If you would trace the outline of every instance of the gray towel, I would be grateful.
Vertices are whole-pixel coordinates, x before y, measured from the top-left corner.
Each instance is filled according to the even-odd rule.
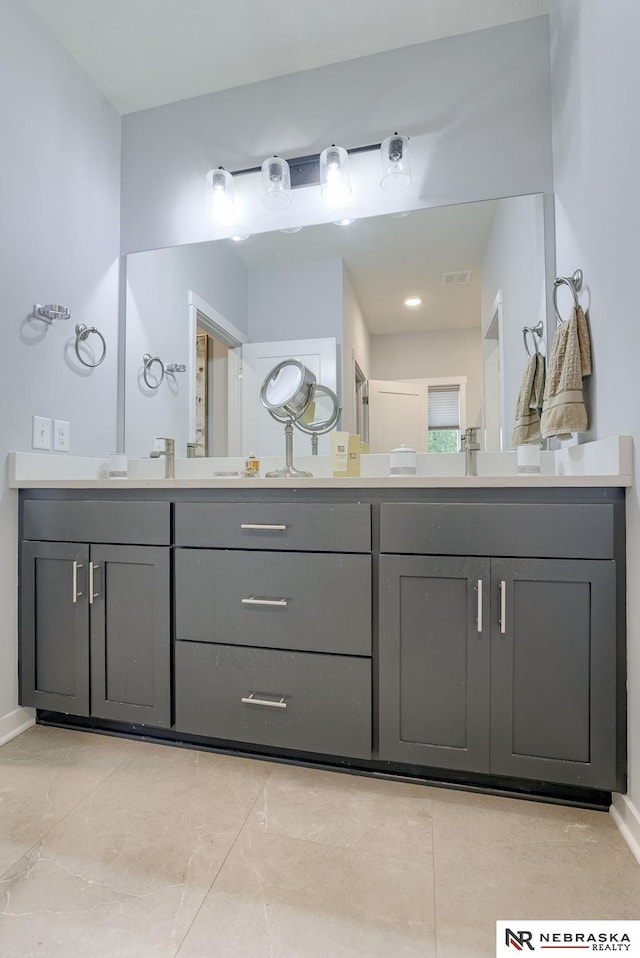
[[[571,433],[584,432],[589,424],[582,389],[582,379],[591,373],[591,344],[587,320],[581,307],[573,308],[571,316],[556,329],[549,361],[547,378],[545,387],[541,423],[542,437],[547,438],[552,437],[567,438]]]
[[[535,353],[528,362],[519,392],[516,408],[515,423],[512,438],[512,445],[516,446],[524,444],[539,444],[542,440],[540,416],[540,407],[542,407],[545,376],[545,361],[542,355]]]

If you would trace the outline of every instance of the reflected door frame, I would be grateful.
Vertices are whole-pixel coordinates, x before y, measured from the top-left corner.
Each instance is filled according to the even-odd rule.
[[[188,406],[189,412],[188,442],[196,442],[196,336],[199,329],[205,332],[228,347],[228,383],[227,398],[228,456],[240,456],[242,447],[242,415],[241,411],[242,395],[242,370],[241,347],[248,342],[248,336],[236,327],[212,306],[190,289],[188,296],[189,314],[189,371],[190,369]]]
[[[505,419],[502,373],[504,366],[503,301],[502,290],[498,290],[490,312],[490,321],[483,339],[483,449],[490,451],[503,451],[505,447],[505,439],[504,435]]]

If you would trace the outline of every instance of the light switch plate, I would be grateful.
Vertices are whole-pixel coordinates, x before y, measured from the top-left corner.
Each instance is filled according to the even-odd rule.
[[[68,452],[70,448],[70,424],[68,421],[54,420],[53,425],[53,451],[63,451]]]
[[[51,450],[51,419],[46,417],[32,416],[32,449]]]

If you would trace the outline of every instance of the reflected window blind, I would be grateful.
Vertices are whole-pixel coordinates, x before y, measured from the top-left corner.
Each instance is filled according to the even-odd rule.
[[[460,423],[460,395],[458,386],[444,386],[442,387],[430,387],[428,391],[428,429],[459,429]]]

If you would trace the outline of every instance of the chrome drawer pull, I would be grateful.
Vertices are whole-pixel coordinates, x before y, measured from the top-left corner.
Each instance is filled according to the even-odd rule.
[[[477,583],[477,629],[478,633],[482,633],[483,629],[483,580],[478,578]]]
[[[94,593],[94,571],[100,568],[99,564],[95,564],[91,561],[89,564],[89,604],[93,604],[94,598],[99,597],[99,593]]]
[[[78,569],[83,568],[83,565],[75,560],[73,560],[72,565],[72,603],[76,605],[78,597],[83,595],[83,593],[78,591]]]
[[[286,524],[263,524],[241,523],[241,529],[246,530],[273,531],[285,531],[287,528]]]
[[[286,709],[288,705],[282,696],[278,701],[267,700],[255,697],[253,692],[247,697],[241,697],[241,704],[247,704],[271,707],[275,708]]]
[[[500,634],[506,634],[506,583],[503,579],[500,583]]]
[[[242,605],[251,605],[275,607],[287,607],[288,603],[288,600],[284,598],[278,599],[261,599],[253,597],[241,598]]]

